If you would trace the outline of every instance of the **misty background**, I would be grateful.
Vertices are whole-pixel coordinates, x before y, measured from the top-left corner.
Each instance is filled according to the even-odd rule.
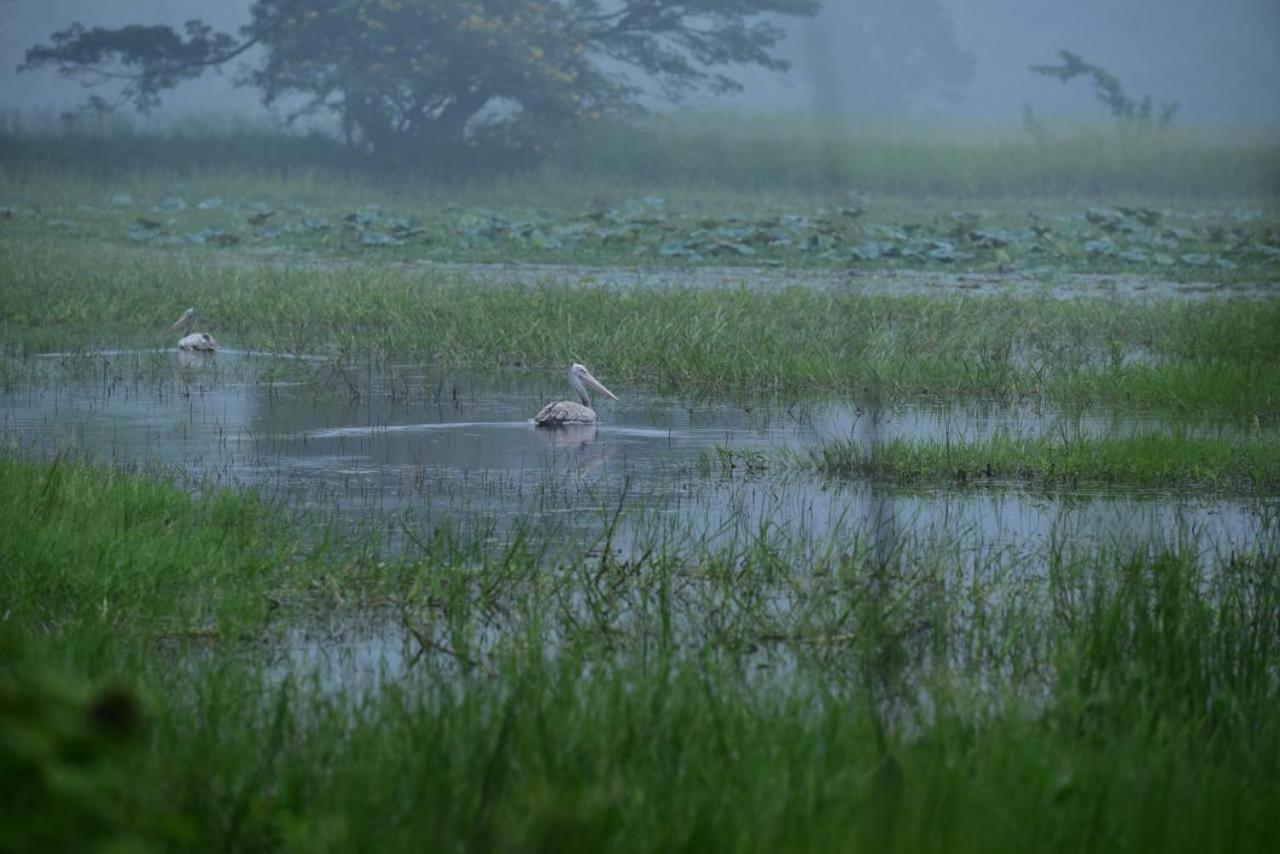
[[[951,20],[931,18],[931,0],[828,0],[822,14],[790,26],[781,54],[794,62],[789,74],[777,74],[753,68],[731,72],[745,87],[740,94],[723,97],[699,96],[689,106],[771,113],[800,111],[866,117],[925,116],[1015,121],[1024,102],[1041,114],[1070,118],[1106,118],[1105,110],[1083,80],[1066,85],[1028,72],[1030,64],[1055,62],[1058,49],[1070,49],[1117,75],[1132,96],[1179,102],[1178,121],[1267,122],[1280,118],[1280,2],[1274,0],[1076,0],[1072,2],[1028,2],[1021,0],[940,0]],[[177,25],[196,17],[230,32],[248,21],[249,0],[214,3],[191,0],[123,0],[107,4],[97,0],[0,0],[0,111],[61,112],[83,103],[86,90],[49,69],[18,74],[25,50],[74,22],[109,27],[138,23]],[[233,66],[185,84],[165,96],[157,119],[207,115],[265,118],[272,115],[259,104],[256,90],[235,88]],[[915,42],[918,55],[909,57],[901,45]]]

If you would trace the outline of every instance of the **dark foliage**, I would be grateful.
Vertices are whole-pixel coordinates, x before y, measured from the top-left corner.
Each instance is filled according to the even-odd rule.
[[[75,25],[27,52],[24,70],[50,66],[89,85],[124,80],[120,99],[144,110],[155,107],[161,93],[257,46],[262,49],[238,82],[259,88],[266,103],[288,104],[293,116],[318,113],[338,116],[348,142],[383,156],[489,144],[542,157],[558,133],[578,119],[636,109],[642,88],[616,69],[628,68],[651,80],[669,98],[678,99],[695,90],[732,91],[740,85],[724,70],[746,64],[782,71],[788,64],[773,52],[783,36],[777,16],[814,14],[820,0],[629,0],[607,4],[597,0],[401,0],[389,2],[334,0],[256,0],[238,37],[215,31],[200,21],[187,22],[184,37],[168,27],[134,25],[112,30]]]
[[[214,31],[207,24],[194,20],[184,24],[185,37],[166,26],[130,25],[116,29],[95,28],[89,29],[78,23],[52,35],[51,44],[36,46],[28,50],[20,72],[51,65],[65,75],[91,86],[112,81],[125,81],[118,100],[132,103],[144,112],[158,106],[160,93],[201,74],[209,67],[225,63],[253,46],[254,40],[241,41],[228,34]],[[110,106],[104,99],[96,98],[90,102],[101,110]]]

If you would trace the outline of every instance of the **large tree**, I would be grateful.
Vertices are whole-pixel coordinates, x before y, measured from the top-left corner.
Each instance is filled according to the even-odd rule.
[[[638,72],[674,100],[694,90],[732,91],[740,85],[725,73],[736,65],[754,65],[780,71],[788,66],[774,51],[783,35],[779,16],[813,15],[820,0],[254,0],[248,23],[235,34],[216,31],[201,21],[189,21],[183,30],[140,24],[111,29],[88,28],[78,23],[27,51],[22,70],[51,67],[90,86],[119,82],[117,99],[147,111],[157,105],[162,92],[239,57],[248,63],[238,81],[259,88],[266,104],[291,104],[290,114],[329,113],[339,116],[348,140],[384,154],[424,143],[460,144],[485,133],[503,135],[509,144],[536,144],[541,131],[581,117],[634,108],[645,89],[625,72]]]

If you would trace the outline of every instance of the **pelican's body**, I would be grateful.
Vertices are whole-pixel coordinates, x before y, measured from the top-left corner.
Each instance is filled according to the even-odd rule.
[[[186,351],[215,351],[218,345],[215,339],[207,333],[192,333],[181,338],[178,343],[178,349]]]
[[[178,349],[184,351],[197,351],[212,352],[218,348],[218,344],[214,338],[207,333],[195,333],[191,331],[197,321],[196,309],[192,307],[186,310],[179,319],[166,330],[166,334],[181,330],[186,333],[178,342]]]
[[[580,401],[562,401],[551,403],[542,408],[533,418],[535,426],[546,427],[592,424],[596,423],[596,415],[587,392],[587,386],[614,400],[619,399],[593,377],[585,366],[575,363],[569,367],[569,380]]]

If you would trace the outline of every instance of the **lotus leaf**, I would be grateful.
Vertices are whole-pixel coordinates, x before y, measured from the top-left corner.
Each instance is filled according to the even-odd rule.
[[[1085,216],[1087,221],[1102,228],[1107,231],[1118,231],[1124,226],[1124,215],[1116,209],[1095,207],[1087,210]]]
[[[931,248],[927,254],[930,259],[944,263],[952,263],[959,259],[963,256],[956,252],[952,244],[944,241],[935,241],[930,244]]]
[[[722,255],[731,254],[741,256],[750,256],[755,255],[755,250],[745,244],[731,241],[720,241],[712,243],[705,247],[705,252],[710,255]]]
[[[882,257],[887,249],[891,248],[889,244],[871,241],[859,245],[850,251],[850,255],[854,260],[863,261],[870,261]]]
[[[1160,212],[1147,208],[1140,208],[1118,207],[1115,209],[1128,218],[1135,219],[1142,224],[1146,226],[1153,226],[1158,223],[1162,216]]]
[[[563,244],[559,239],[550,236],[539,230],[534,230],[528,239],[531,245],[542,250],[550,250],[562,248]]]
[[[210,227],[204,229],[197,233],[206,242],[219,247],[223,247],[232,246],[240,243],[240,238],[236,235],[214,227]]]
[[[156,212],[168,212],[181,211],[186,209],[187,205],[184,199],[180,196],[170,196],[163,199],[151,209]]]

